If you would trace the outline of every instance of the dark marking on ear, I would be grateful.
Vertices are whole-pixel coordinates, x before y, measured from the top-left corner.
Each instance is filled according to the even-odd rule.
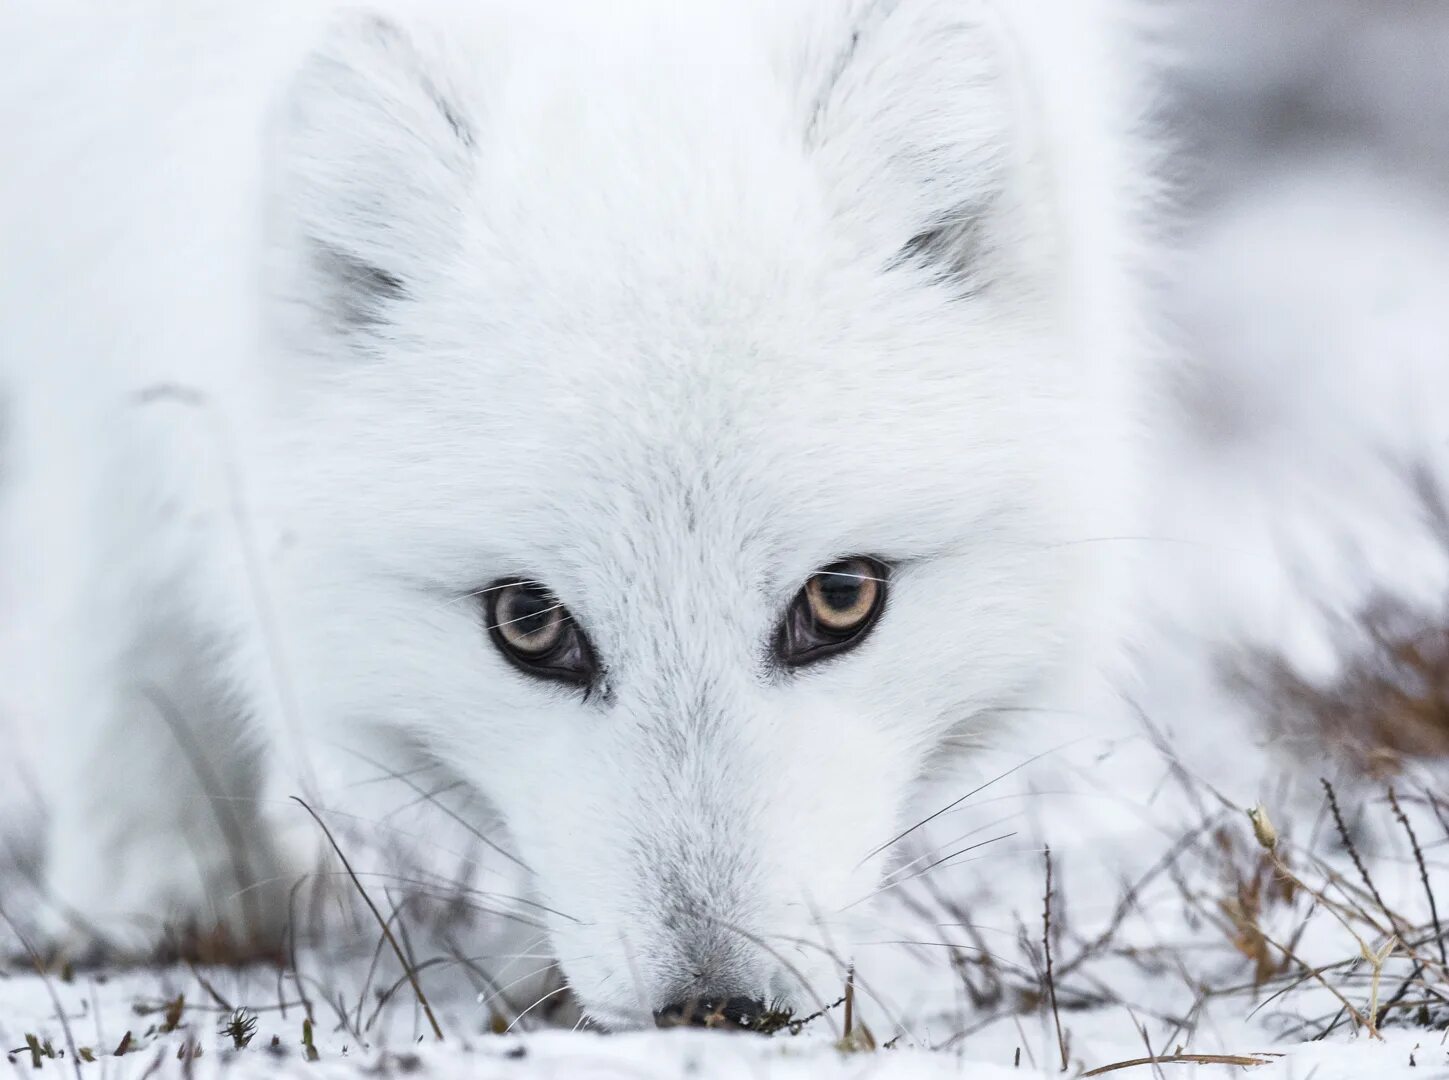
[[[329,309],[344,327],[362,329],[384,325],[387,321],[386,315],[388,307],[406,301],[409,297],[405,283],[397,276],[379,267],[369,265],[351,254],[331,245],[316,242],[314,246],[314,267],[328,286]]]
[[[436,90],[432,85],[428,84],[427,88],[431,97],[458,140],[466,147],[472,149],[475,145],[475,138],[471,128],[449,101]]]
[[[305,309],[318,330],[360,338],[394,323],[398,308],[415,300],[433,276],[429,268],[455,252],[475,170],[477,133],[469,116],[471,82],[451,83],[446,42],[431,31],[419,39],[384,18],[353,14],[340,18],[296,72],[279,121],[277,196],[282,226],[278,239],[290,279],[281,284],[293,306]]]
[[[913,267],[926,270],[936,282],[952,290],[960,300],[969,299],[979,294],[984,284],[979,270],[982,260],[982,241],[978,218],[981,211],[977,208],[970,212],[963,212],[959,218],[921,232],[910,239],[887,265],[888,271],[906,267]]]

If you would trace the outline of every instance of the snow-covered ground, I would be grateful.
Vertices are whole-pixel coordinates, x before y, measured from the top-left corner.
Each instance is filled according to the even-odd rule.
[[[17,969],[0,980],[0,1039],[20,1076],[34,1067],[67,1073],[76,1055],[96,1057],[81,1075],[422,1075],[505,1077],[987,1077],[1060,1072],[1064,1057],[1073,1076],[1119,1064],[1154,1076],[1153,1056],[1174,1076],[1219,1076],[1256,1061],[1255,1075],[1319,1080],[1449,1076],[1445,973],[1426,931],[1429,921],[1418,862],[1381,798],[1346,806],[1369,875],[1392,916],[1366,894],[1350,862],[1333,851],[1333,829],[1283,821],[1278,851],[1301,885],[1285,891],[1244,814],[1215,802],[1207,786],[1163,771],[1156,800],[1124,803],[1117,836],[1053,849],[1052,979],[1044,976],[1045,858],[1032,832],[1064,833],[1051,824],[1076,801],[1097,798],[1082,783],[1071,798],[1022,783],[961,810],[942,835],[1014,825],[1023,831],[991,856],[962,859],[912,892],[916,910],[882,912],[882,939],[858,949],[852,1038],[844,1040],[844,1007],[774,1037],[681,1031],[618,1035],[552,1029],[549,1021],[498,1008],[494,994],[478,991],[419,957],[419,980],[445,1038],[438,1042],[409,985],[371,951],[304,951],[295,967],[193,968],[68,973],[45,980]],[[1403,779],[1401,801],[1422,840],[1431,887],[1446,894],[1445,833]],[[1375,983],[1357,941],[1380,950],[1394,925],[1402,935]],[[1378,1039],[1352,1018],[1372,1015],[1371,1001],[1393,1005]],[[1190,828],[1164,826],[1199,815]]]
[[[419,981],[446,1039],[436,1041],[412,990],[383,951],[301,950],[295,974],[272,967],[80,972],[45,979],[0,959],[0,1046],[17,1075],[66,1073],[89,1054],[80,1075],[611,1077],[1003,1077],[1035,1072],[1151,1077],[1252,1075],[1307,1080],[1449,1077],[1449,966],[1431,928],[1449,908],[1449,765],[1411,761],[1392,779],[1403,821],[1381,782],[1363,779],[1340,754],[1266,722],[1277,705],[1223,683],[1225,658],[1267,648],[1310,686],[1328,686],[1372,646],[1362,615],[1365,603],[1396,604],[1449,627],[1449,549],[1408,477],[1417,466],[1449,483],[1449,147],[1441,57],[1449,53],[1449,18],[1434,5],[1340,0],[1209,3],[1189,34],[1179,125],[1194,156],[1183,255],[1174,264],[1165,304],[1190,370],[1173,388],[1186,410],[1161,449],[1154,531],[1140,540],[1152,599],[1128,715],[1065,718],[1032,734],[1044,757],[1023,766],[1021,747],[998,749],[932,795],[942,807],[983,781],[1000,778],[932,823],[895,884],[879,897],[874,937],[858,942],[849,1038],[843,1004],[770,1038],[681,1031],[619,1035],[552,1029],[561,1016],[484,988],[420,929],[428,917],[403,905],[400,924],[414,923]],[[0,911],[23,927],[35,904],[23,880],[32,802],[18,767],[0,776]],[[1245,808],[1265,803],[1283,836],[1272,856],[1256,841]],[[525,949],[499,959],[504,983],[536,968]],[[1334,782],[1345,829],[1326,814],[1320,775]],[[0,921],[0,957],[17,951],[13,931]],[[12,759],[25,757],[19,734],[0,731]],[[1375,1002],[1385,1011],[1378,1036],[1364,1027]],[[1051,916],[1044,917],[1048,845],[1052,867]],[[1362,952],[1387,950],[1378,973]]]

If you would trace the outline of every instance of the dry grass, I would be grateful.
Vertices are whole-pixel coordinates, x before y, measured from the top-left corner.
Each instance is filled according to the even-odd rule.
[[[1365,646],[1350,652],[1351,660],[1329,685],[1318,685],[1303,677],[1280,657],[1258,653],[1239,664],[1236,681],[1259,706],[1271,736],[1299,746],[1309,743],[1366,777],[1382,780],[1398,775],[1412,759],[1449,759],[1449,613],[1432,614],[1414,609],[1395,597],[1377,596],[1353,623]]]
[[[1263,822],[1204,799],[1205,817],[1171,843],[1151,868],[1123,886],[1111,917],[1091,925],[1073,909],[1084,901],[1057,875],[1042,884],[1042,915],[1034,927],[1025,921],[1009,946],[981,938],[969,903],[938,888],[934,874],[921,877],[908,901],[917,915],[935,925],[963,928],[964,943],[939,956],[955,974],[964,1004],[952,1033],[929,1040],[902,1030],[877,1036],[851,1020],[840,1047],[855,1052],[888,1052],[897,1044],[965,1049],[983,1029],[1045,1016],[1054,1033],[1052,1053],[1069,1075],[1108,1075],[1170,1062],[1265,1064],[1264,1046],[1230,1047],[1225,1055],[1198,1047],[1199,1023],[1211,1007],[1227,1005],[1240,1014],[1259,1010],[1287,1040],[1320,1038],[1350,1026],[1370,1037],[1397,1024],[1449,1029],[1449,963],[1433,891],[1444,875],[1431,861],[1432,852],[1449,843],[1449,826],[1423,830],[1438,811],[1449,824],[1449,810],[1437,792],[1402,790],[1375,800],[1364,810],[1404,839],[1416,865],[1425,900],[1398,910],[1375,880],[1376,859],[1359,851],[1346,824],[1316,831],[1281,822],[1266,839]],[[401,886],[386,888],[386,902],[372,904],[372,948],[324,964],[315,948],[283,959],[251,981],[253,997],[218,990],[208,969],[195,968],[196,998],[171,992],[159,967],[157,994],[135,1001],[136,1026],[104,1045],[77,1038],[70,1054],[63,1031],[30,1031],[11,1056],[25,1064],[70,1069],[74,1062],[165,1050],[195,1057],[206,1052],[324,1057],[323,1030],[358,1047],[372,1042],[389,1012],[419,1007],[418,986],[444,967],[475,970],[480,991],[498,985],[483,963],[445,949],[427,955],[420,944],[447,938],[431,932],[468,888],[442,900],[442,883],[408,896]],[[1074,1033],[1078,1015],[1121,1009],[1143,1035],[1145,1053],[1117,1061],[1085,1061]],[[492,1032],[554,1026],[569,1013],[548,1010],[557,987],[534,1002],[491,996]],[[756,1030],[781,1038],[799,1034],[827,1012],[802,1016],[777,1011],[762,1019]],[[275,1032],[280,1014],[291,1036],[257,1038],[259,1016]],[[1341,946],[1338,957],[1322,959],[1324,927]],[[446,1032],[467,1041],[480,1033],[477,1022]],[[337,977],[368,960],[364,982]],[[395,951],[399,969],[381,973],[379,957]],[[1303,945],[1316,926],[1321,947],[1311,959]],[[1143,994],[1140,988],[1172,985],[1176,992]],[[1333,820],[1331,789],[1324,792],[1325,817]],[[459,1024],[439,1013],[431,1022]],[[353,926],[364,937],[366,921]]]
[[[1321,1039],[1350,1026],[1371,1039],[1395,1025],[1449,1031],[1449,954],[1440,909],[1449,874],[1437,856],[1449,843],[1449,797],[1441,784],[1408,782],[1408,776],[1442,776],[1449,761],[1449,596],[1417,603],[1379,591],[1355,611],[1336,619],[1339,675],[1325,684],[1306,679],[1284,657],[1261,650],[1234,656],[1221,667],[1230,687],[1260,715],[1267,741],[1293,747],[1295,763],[1323,761],[1352,784],[1355,805],[1350,819],[1334,786],[1323,780],[1319,814],[1297,801],[1299,820],[1274,824],[1260,809],[1245,815],[1181,767],[1172,771],[1185,802],[1201,812],[1140,879],[1123,883],[1118,903],[1104,925],[1084,934],[1075,930],[1072,891],[1048,888],[1044,935],[1020,927],[1014,951],[974,934],[950,955],[967,1008],[964,1025],[944,1045],[968,1044],[977,1033],[1022,1017],[1039,1017],[1055,1033],[1064,1071],[1097,1076],[1172,1062],[1267,1064],[1272,1058],[1252,1048],[1225,1057],[1187,1052],[1203,1019],[1213,1007],[1256,1016],[1288,1040]],[[1101,1065],[1070,1056],[1074,1013],[1124,1009],[1146,1044],[1147,1055]],[[917,914],[941,926],[973,926],[973,905],[926,882],[913,902]],[[1449,552],[1449,516],[1437,489],[1423,476],[1413,477],[1428,518]],[[1418,880],[1417,895],[1382,888],[1377,876],[1407,860]],[[1135,997],[1123,987],[1174,986],[1180,991]],[[1377,838],[1380,850],[1364,851],[1365,838]],[[1160,1033],[1157,1047],[1148,1037],[1149,1024]]]
[[[950,967],[963,1005],[950,1033],[929,1039],[904,1029],[878,1039],[854,1018],[854,981],[838,1000],[806,1016],[771,1011],[753,1025],[758,1032],[788,1039],[845,1006],[844,1050],[887,1053],[898,1044],[961,1049],[985,1030],[1044,1018],[1052,1034],[1054,1066],[1078,1076],[1113,1075],[1173,1062],[1259,1065],[1273,1059],[1255,1046],[1224,1055],[1193,1050],[1203,1019],[1214,1007],[1255,1014],[1284,1040],[1318,1039],[1352,1027],[1370,1039],[1399,1024],[1449,1030],[1449,951],[1439,913],[1446,872],[1436,859],[1449,842],[1449,800],[1441,789],[1406,784],[1407,764],[1449,758],[1449,598],[1419,607],[1380,593],[1340,623],[1341,672],[1327,685],[1306,679],[1281,657],[1259,652],[1236,658],[1226,669],[1273,737],[1311,744],[1353,771],[1363,803],[1347,821],[1336,789],[1324,783],[1321,816],[1277,821],[1230,806],[1181,768],[1172,780],[1199,814],[1137,879],[1123,882],[1113,911],[1093,923],[1077,914],[1094,897],[1078,897],[1048,856],[1043,865],[1041,920],[1022,921],[1006,946],[976,929],[977,902],[943,889],[934,873],[920,873],[902,892],[905,908],[923,924],[956,930],[956,940],[931,956]],[[105,1044],[73,1042],[72,1031],[30,1031],[9,1056],[30,1066],[71,1068],[100,1058],[174,1049],[174,1035],[186,1028],[181,1060],[203,1054],[203,1032],[228,1053],[322,1056],[316,1032],[342,1033],[354,1046],[368,1045],[393,1011],[417,1008],[440,1039],[448,1019],[429,1008],[423,982],[446,970],[464,975],[485,1001],[486,1031],[519,1031],[575,1022],[557,978],[535,999],[511,1001],[506,980],[453,944],[472,921],[493,915],[493,898],[477,892],[464,875],[452,880],[408,870],[364,883],[345,860],[350,841],[341,827],[332,843],[347,873],[295,898],[289,946],[251,985],[274,985],[272,994],[238,999],[217,989],[202,966],[190,969],[201,991],[196,1001],[172,992],[158,968],[157,993],[135,1003],[137,1025]],[[1082,1060],[1075,1016],[1121,1009],[1142,1037],[1146,1054],[1109,1062]],[[1381,853],[1362,850],[1364,835],[1393,838],[1418,880],[1417,896],[1380,887]],[[33,853],[12,844],[0,880],[15,883],[34,876]],[[329,904],[353,939],[341,949],[316,927]],[[1433,488],[1423,486],[1424,506],[1449,546],[1449,516]],[[225,943],[193,937],[193,960],[209,965],[228,958]],[[278,1015],[294,1034],[285,1041],[257,1037],[261,1017],[275,1030]],[[345,984],[335,977],[349,962],[366,976]],[[1171,987],[1173,993],[1125,989]]]
[[[1267,734],[1296,748],[1312,747],[1367,777],[1383,781],[1398,774],[1412,759],[1449,759],[1449,596],[1408,598],[1377,589],[1353,613],[1322,613],[1333,629],[1339,674],[1325,684],[1305,678],[1282,656],[1260,649],[1229,658],[1224,665],[1225,677],[1263,717]],[[1422,506],[1425,521],[1449,553],[1449,510],[1438,484],[1426,471],[1410,472],[1409,480]]]

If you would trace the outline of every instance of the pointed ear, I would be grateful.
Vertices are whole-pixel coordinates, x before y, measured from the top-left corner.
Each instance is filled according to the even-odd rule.
[[[839,212],[873,244],[899,262],[928,263],[941,274],[968,280],[978,273],[981,249],[992,246],[1012,154],[1014,101],[1000,34],[984,5],[956,0],[898,0],[892,3],[839,3],[829,16],[831,25],[813,27],[806,62],[806,139],[835,193]]]
[[[280,139],[280,197],[289,245],[299,246],[319,302],[344,326],[367,326],[385,319],[388,306],[407,298],[416,280],[454,248],[474,170],[475,136],[469,94],[448,79],[449,65],[441,47],[425,50],[398,26],[377,17],[356,14],[334,24],[320,47],[305,60],[284,103]]]

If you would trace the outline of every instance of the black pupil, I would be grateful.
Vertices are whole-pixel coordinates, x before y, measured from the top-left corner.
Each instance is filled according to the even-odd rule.
[[[542,590],[519,588],[509,605],[508,622],[517,637],[531,638],[545,634],[552,625],[557,604],[551,596]]]
[[[819,595],[828,608],[837,612],[846,612],[851,610],[858,604],[863,583],[859,576],[838,572],[827,572],[820,575],[819,584]]]

